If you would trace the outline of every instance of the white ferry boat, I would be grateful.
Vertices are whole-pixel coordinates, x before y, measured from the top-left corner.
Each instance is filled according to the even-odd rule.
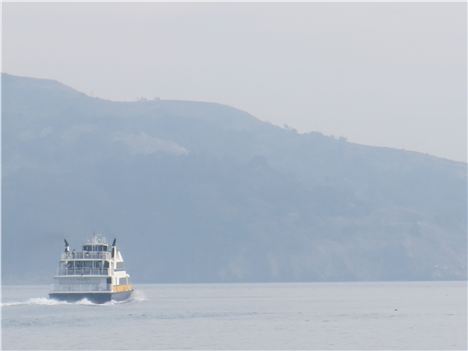
[[[92,302],[97,303],[102,303],[113,300],[120,301],[130,298],[134,289],[129,282],[129,275],[124,269],[124,261],[120,252],[116,245],[116,238],[110,246],[103,236],[94,234],[88,242],[82,246],[82,251],[71,250],[67,240],[65,240],[65,250],[61,256],[57,273],[54,278],[53,290],[49,293],[49,298],[73,302],[83,299],[87,299]]]

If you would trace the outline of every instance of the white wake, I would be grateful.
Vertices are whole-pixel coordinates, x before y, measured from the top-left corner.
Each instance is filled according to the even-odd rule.
[[[100,304],[94,303],[87,299],[83,299],[75,302],[69,302],[63,301],[47,298],[31,298],[24,301],[2,302],[1,307],[17,306],[26,305],[42,305],[46,306],[65,305],[94,305],[98,306],[107,305],[113,305],[118,302],[111,301],[104,303]]]
[[[44,297],[30,298],[24,301],[20,301],[2,302],[0,305],[1,307],[5,307],[27,305],[42,305],[46,306],[65,305],[80,305],[101,306],[105,306],[121,304],[126,303],[147,301],[145,294],[140,290],[135,290],[132,295],[130,299],[121,301],[116,301],[112,300],[104,303],[95,303],[85,298],[75,302],[71,302],[63,301],[58,300]]]
[[[138,302],[147,301],[147,299],[143,291],[139,290],[134,290],[133,294],[132,292],[131,300],[134,301]]]

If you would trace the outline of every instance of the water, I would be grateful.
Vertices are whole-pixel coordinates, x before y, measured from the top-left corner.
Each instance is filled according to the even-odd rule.
[[[467,349],[466,282],[406,283],[326,283],[294,284],[217,284],[145,285],[137,286],[138,292],[132,301],[95,305],[87,301],[75,303],[62,303],[47,299],[48,286],[4,286],[2,290],[2,349],[185,349],[412,349]]]

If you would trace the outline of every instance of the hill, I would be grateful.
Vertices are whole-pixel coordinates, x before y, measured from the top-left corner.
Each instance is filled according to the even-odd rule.
[[[131,102],[112,102],[88,96],[54,81],[2,74],[2,123],[3,191],[2,266],[4,282],[50,282],[65,237],[76,247],[94,231],[104,232],[110,240],[117,236],[133,280],[143,282],[277,281],[391,280],[466,279],[467,177],[465,164],[408,151],[359,145],[314,132],[302,134],[290,129],[273,126],[235,108],[212,103],[183,101],[154,100]]]

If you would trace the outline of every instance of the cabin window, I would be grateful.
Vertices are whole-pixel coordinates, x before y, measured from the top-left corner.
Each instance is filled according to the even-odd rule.
[[[112,278],[110,277],[108,278],[107,279],[107,284],[111,284],[112,282]]]
[[[104,268],[109,268],[109,261],[105,261],[104,264]]]

